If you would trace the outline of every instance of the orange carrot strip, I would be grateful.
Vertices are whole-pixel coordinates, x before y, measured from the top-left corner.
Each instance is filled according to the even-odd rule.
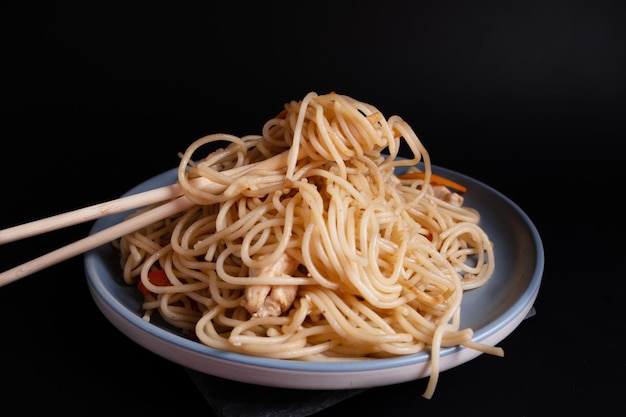
[[[431,174],[431,182],[435,184],[443,185],[454,189],[460,192],[466,192],[467,188],[464,186],[444,177],[435,174]],[[424,179],[426,173],[422,172],[413,172],[399,175],[399,179]]]
[[[158,286],[165,286],[170,285],[170,281],[167,277],[166,271],[161,269],[157,269],[149,272],[148,275],[148,279],[153,285]],[[141,280],[139,280],[137,286],[137,287],[145,296],[151,293],[143,284]]]

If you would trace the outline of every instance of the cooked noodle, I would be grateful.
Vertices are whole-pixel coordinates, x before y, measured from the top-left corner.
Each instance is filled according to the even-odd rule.
[[[263,125],[262,134],[240,137],[216,133],[197,140],[182,154],[177,178],[186,196],[196,204],[191,209],[121,238],[116,244],[120,251],[125,283],[144,286],[146,321],[156,310],[167,323],[184,330],[209,347],[263,357],[312,361],[337,361],[374,359],[427,351],[431,354],[430,380],[424,396],[431,398],[439,372],[439,352],[442,347],[463,345],[499,356],[503,350],[472,342],[472,329],[460,329],[460,305],[464,291],[483,285],[494,272],[493,244],[479,225],[480,213],[436,195],[428,153],[410,126],[397,115],[386,119],[375,107],[342,95],[309,93],[303,100],[287,103],[283,112]],[[195,162],[193,157],[207,144],[224,146]],[[421,162],[423,178],[403,179],[396,172],[415,171]],[[149,271],[165,270],[166,282],[150,282]],[[202,177],[222,187],[219,193],[202,188]],[[410,149],[410,158],[398,157],[402,145]]]

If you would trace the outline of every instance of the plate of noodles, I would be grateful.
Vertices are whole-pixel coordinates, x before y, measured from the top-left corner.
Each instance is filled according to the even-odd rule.
[[[386,119],[375,107],[335,93],[319,96],[313,92],[300,101],[293,101],[263,127],[263,134],[240,138],[217,133],[198,140],[181,156],[181,165],[145,181],[127,192],[124,197],[176,184],[185,203],[160,218],[84,254],[88,287],[99,309],[117,329],[144,348],[185,367],[214,376],[259,385],[300,389],[350,389],[387,385],[430,377],[424,397],[432,396],[439,374],[484,354],[503,355],[497,344],[510,334],[531,311],[540,287],[544,264],[543,246],[537,228],[519,206],[495,189],[468,176],[430,163],[430,156],[410,127],[397,116]],[[98,219],[91,229],[91,235],[168,204],[164,202]],[[200,147],[216,141],[222,146],[198,159]],[[400,141],[407,141],[414,157],[399,157]]]

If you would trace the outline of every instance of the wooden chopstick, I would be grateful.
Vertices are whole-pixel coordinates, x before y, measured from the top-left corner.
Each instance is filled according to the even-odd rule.
[[[171,185],[158,188],[94,205],[8,228],[0,230],[0,245],[66,227],[82,223],[112,214],[118,213],[155,203],[173,199],[182,195],[181,186],[177,183]]]

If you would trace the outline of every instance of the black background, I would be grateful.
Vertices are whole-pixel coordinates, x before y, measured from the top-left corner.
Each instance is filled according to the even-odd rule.
[[[196,139],[210,133],[254,134],[290,100],[301,100],[310,90],[321,94],[333,91],[373,104],[387,116],[398,114],[410,123],[426,147],[434,164],[466,174],[490,185],[517,203],[535,223],[545,246],[545,273],[536,305],[537,315],[527,320],[501,343],[506,358],[483,356],[442,374],[432,400],[421,398],[426,380],[372,389],[320,413],[423,415],[459,414],[528,416],[546,412],[623,412],[625,359],[622,341],[624,290],[622,202],[625,159],[622,150],[626,88],[625,7],[619,1],[465,2],[388,2],[283,2],[201,2],[98,2],[54,3],[4,2],[2,6],[1,178],[0,227],[6,227],[114,198],[141,182],[178,164],[178,153]],[[20,416],[40,410],[98,415],[212,415],[213,411],[183,369],[136,345],[111,325],[95,306],[87,289],[81,255],[0,288],[0,367],[3,381],[2,406]],[[91,222],[0,247],[0,266],[4,270],[87,235]]]

